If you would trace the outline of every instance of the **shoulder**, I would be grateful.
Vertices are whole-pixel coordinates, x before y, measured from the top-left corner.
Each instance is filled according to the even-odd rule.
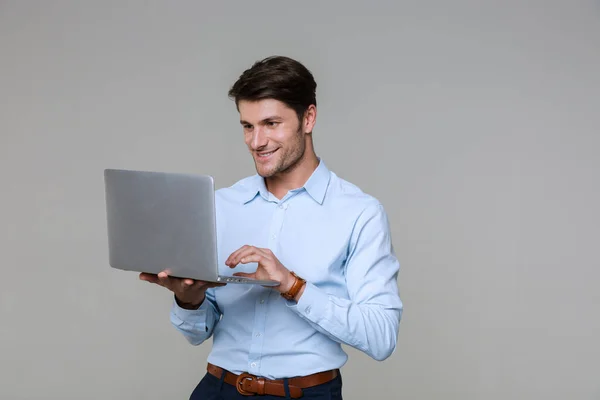
[[[342,219],[346,219],[352,226],[351,231],[353,240],[358,240],[358,236],[363,236],[363,239],[370,240],[374,237],[390,235],[391,228],[389,216],[381,200],[374,195],[366,192],[356,184],[342,178],[331,171],[330,187],[331,199],[330,208],[332,212],[339,215]]]
[[[220,188],[215,191],[215,196],[217,201],[238,201],[249,195],[252,190],[256,188],[256,176],[248,176],[243,178],[228,186]]]
[[[364,191],[357,185],[339,177],[333,173],[330,182],[332,197],[331,207],[338,210],[337,212],[344,214],[344,218],[348,218],[348,222],[352,224],[351,231],[349,238],[350,247],[353,248],[361,243],[386,243],[391,241],[391,229],[389,217],[381,201],[373,195]]]
[[[367,212],[376,212],[383,211],[383,206],[380,200],[373,195],[364,191],[357,185],[347,180],[340,177],[335,172],[330,172],[331,176],[330,179],[329,190],[331,197],[332,206],[339,207],[342,209],[351,209],[360,214]]]

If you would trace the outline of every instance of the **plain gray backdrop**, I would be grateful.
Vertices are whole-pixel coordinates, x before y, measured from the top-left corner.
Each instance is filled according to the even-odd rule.
[[[245,145],[234,104],[225,94],[237,77],[256,60],[275,54],[295,57],[309,67],[318,81],[318,117],[314,135],[317,152],[335,172],[381,200],[390,216],[395,246],[402,264],[399,285],[405,306],[397,351],[380,364],[349,348],[350,361],[344,368],[345,398],[477,400],[600,399],[600,264],[597,251],[600,234],[600,4],[596,1],[466,1],[356,2],[46,1],[2,1],[0,8],[0,399],[186,399],[204,373],[210,342],[194,348],[169,325],[170,292],[108,267],[103,176],[104,167],[210,173],[221,188],[255,172]]]

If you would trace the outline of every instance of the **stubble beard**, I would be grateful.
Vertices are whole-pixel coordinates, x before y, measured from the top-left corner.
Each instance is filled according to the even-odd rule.
[[[296,136],[297,140],[293,148],[289,149],[284,153],[280,155],[276,165],[270,169],[262,172],[260,171],[258,162],[254,159],[256,169],[260,176],[264,178],[270,178],[280,174],[288,173],[294,170],[299,164],[305,154],[306,146],[301,130],[299,129]],[[284,150],[280,149],[277,152]]]

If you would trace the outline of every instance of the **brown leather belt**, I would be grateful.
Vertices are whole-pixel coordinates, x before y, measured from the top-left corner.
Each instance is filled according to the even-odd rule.
[[[240,394],[245,395],[268,395],[286,397],[284,379],[272,380],[256,376],[246,373],[239,375],[232,373],[210,363],[208,363],[207,370],[210,374],[220,379],[225,371],[224,381],[229,384],[235,386]],[[302,397],[303,393],[302,389],[315,386],[326,383],[336,378],[339,374],[339,370],[336,369],[317,373],[308,376],[288,378],[288,385],[291,398],[298,398]]]

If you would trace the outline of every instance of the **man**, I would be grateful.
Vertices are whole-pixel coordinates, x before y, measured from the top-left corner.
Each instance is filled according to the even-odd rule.
[[[301,63],[286,57],[270,57],[256,63],[242,74],[229,92],[239,111],[245,142],[254,160],[257,174],[216,192],[219,264],[223,273],[234,269],[234,275],[278,281],[280,285],[272,289],[258,285],[216,284],[169,277],[165,272],[157,275],[141,274],[139,278],[161,285],[175,293],[170,322],[195,346],[212,337],[213,343],[206,374],[191,395],[191,399],[247,399],[247,395],[263,395],[260,399],[296,398],[313,399],[321,398],[341,399],[342,383],[339,369],[348,361],[342,343],[360,350],[377,360],[384,360],[394,352],[403,306],[398,294],[397,279],[399,264],[393,250],[387,216],[381,204],[374,198],[329,170],[315,152],[312,135],[317,116],[316,101],[316,84],[311,73]]]

